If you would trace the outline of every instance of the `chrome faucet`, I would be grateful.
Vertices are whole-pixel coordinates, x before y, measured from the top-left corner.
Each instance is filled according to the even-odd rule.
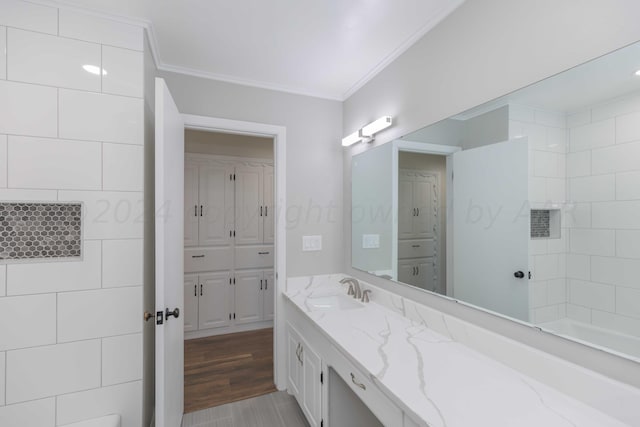
[[[340,284],[350,283],[349,289],[348,291],[348,295],[353,295],[354,298],[362,298],[362,294],[360,286],[358,280],[354,278],[346,277],[340,280]]]

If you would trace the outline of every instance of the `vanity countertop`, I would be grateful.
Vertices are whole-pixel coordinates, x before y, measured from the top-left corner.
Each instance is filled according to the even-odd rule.
[[[413,418],[427,423],[432,427],[467,427],[472,426],[517,427],[615,427],[627,425],[552,388],[496,361],[462,344],[375,302],[364,304],[362,308],[350,309],[317,310],[311,307],[313,297],[346,294],[346,287],[337,282],[343,276],[329,276],[328,280],[314,280],[310,277],[305,285],[294,287],[284,295],[314,323],[335,346],[357,363],[386,396]]]

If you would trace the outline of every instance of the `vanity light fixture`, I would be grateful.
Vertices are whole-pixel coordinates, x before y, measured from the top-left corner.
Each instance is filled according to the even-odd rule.
[[[83,69],[88,72],[92,74],[99,75],[102,71],[102,75],[107,75],[107,74],[106,70],[102,69],[99,66],[87,64],[82,66]]]
[[[347,136],[342,139],[342,146],[349,146],[358,142],[362,141],[369,142],[373,141],[374,135],[392,125],[392,116],[384,116],[368,124],[361,129]]]

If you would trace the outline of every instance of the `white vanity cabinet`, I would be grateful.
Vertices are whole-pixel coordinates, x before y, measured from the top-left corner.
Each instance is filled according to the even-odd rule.
[[[289,391],[297,400],[311,427],[319,427],[323,425],[322,416],[322,389],[321,376],[323,376],[321,358],[313,349],[301,336],[291,324],[287,324],[287,366],[288,374],[287,379]]]

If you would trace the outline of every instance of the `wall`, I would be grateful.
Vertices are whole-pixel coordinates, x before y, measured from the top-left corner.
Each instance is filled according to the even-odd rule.
[[[640,3],[630,0],[598,1],[567,0],[562,2],[547,0],[532,2],[524,0],[467,0],[463,5],[348,99],[344,102],[343,136],[382,115],[393,115],[394,126],[377,135],[374,146],[393,140],[428,125],[631,43],[640,39],[640,30],[636,18],[640,13]],[[397,285],[352,269],[350,261],[351,247],[345,247],[345,272],[469,321],[501,334],[625,382],[640,386],[640,367],[635,363],[536,330],[408,287]],[[357,144],[344,150],[343,163],[345,178],[350,175],[351,156],[370,148]],[[345,206],[350,203],[350,187],[347,179],[343,188]],[[345,235],[350,235],[349,213],[345,212]]]
[[[254,88],[161,71],[159,76],[165,79],[181,113],[247,121],[285,126],[287,131],[286,164],[287,184],[287,206],[279,208],[277,214],[287,216],[287,276],[305,275],[340,271],[343,266],[343,245],[342,170],[340,166],[342,153],[341,140],[341,124],[342,106],[339,102]],[[323,250],[318,252],[302,252],[302,235],[322,235]]]
[[[83,261],[70,262],[10,263],[0,269],[0,426],[54,426],[112,413],[122,414],[124,427],[140,427],[142,403],[142,292],[143,222],[141,217],[143,192],[143,91],[142,87],[143,29],[63,9],[10,0],[0,1],[0,187],[0,200],[31,201],[79,201],[83,203]],[[89,64],[106,69],[107,75],[87,73],[81,66]]]
[[[273,159],[274,155],[273,148],[273,139],[269,138],[254,137],[245,135],[228,134],[212,132],[199,131],[188,129],[185,132],[185,152],[215,155],[256,158],[265,159]]]
[[[508,106],[503,106],[464,121],[464,128],[462,146],[465,150],[479,147],[508,140],[509,130],[508,122],[509,114],[509,110]]]
[[[607,103],[588,107],[569,116],[569,142],[567,158],[568,198],[569,202],[567,217],[570,227],[570,243],[567,258],[568,294],[567,317],[640,337],[640,226],[640,94],[636,93]]]

